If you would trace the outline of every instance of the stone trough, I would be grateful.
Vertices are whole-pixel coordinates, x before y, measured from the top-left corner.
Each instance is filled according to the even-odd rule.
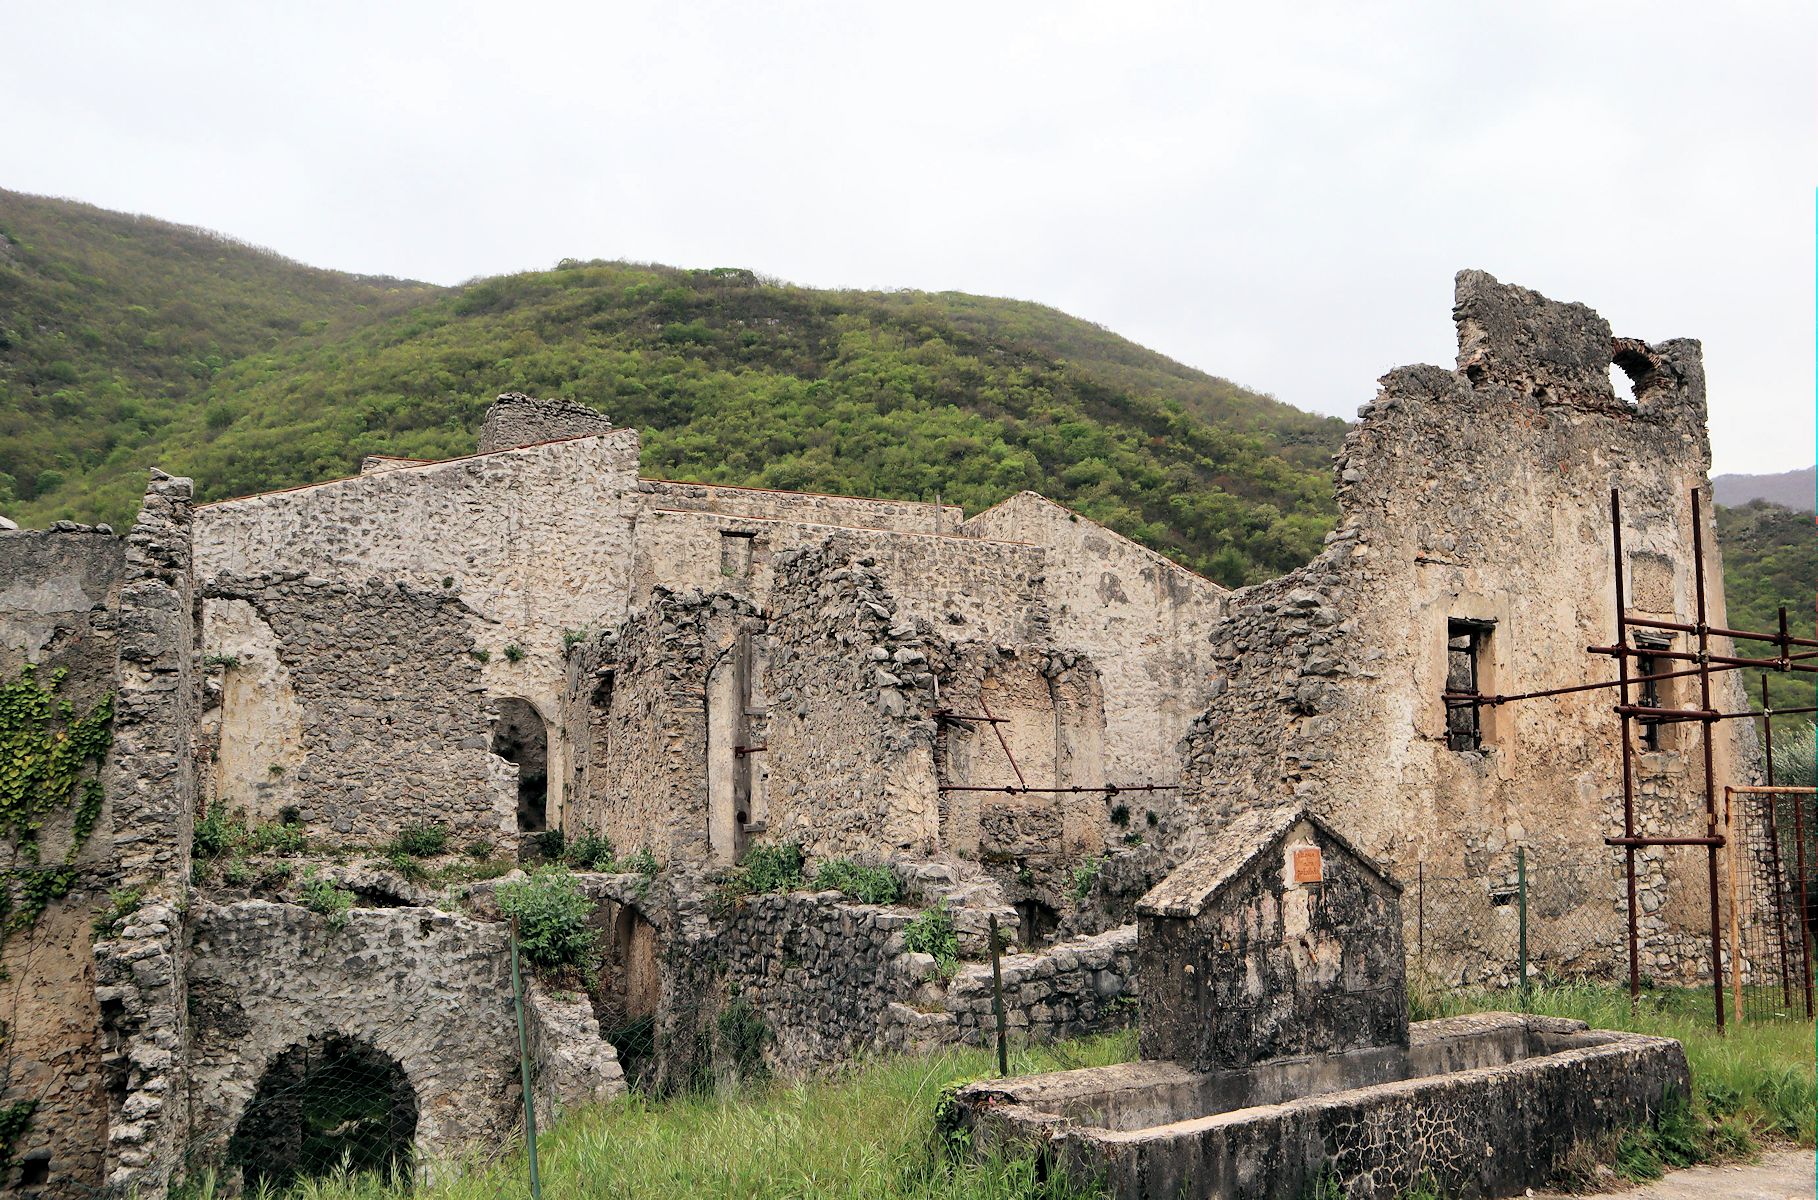
[[[1397,885],[1316,816],[1293,809],[1242,817],[1228,829],[1219,853],[1189,862],[1155,888],[1138,907],[1142,1062],[976,1083],[959,1091],[952,1115],[979,1151],[1035,1149],[1041,1161],[1103,1184],[1119,1200],[1219,1197],[1291,1200],[1330,1192],[1354,1200],[1388,1199],[1423,1185],[1457,1197],[1517,1195],[1551,1178],[1575,1143],[1653,1120],[1672,1095],[1689,1096],[1689,1072],[1680,1043],[1546,1017],[1493,1013],[1408,1024]]]

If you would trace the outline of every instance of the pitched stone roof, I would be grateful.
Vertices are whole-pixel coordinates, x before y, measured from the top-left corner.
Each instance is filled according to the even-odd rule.
[[[1203,912],[1220,893],[1260,859],[1277,849],[1295,826],[1304,820],[1319,830],[1399,894],[1401,886],[1369,856],[1364,854],[1304,805],[1287,805],[1249,810],[1231,821],[1218,835],[1218,848],[1188,860],[1162,880],[1138,901],[1137,912],[1148,916],[1194,917]]]

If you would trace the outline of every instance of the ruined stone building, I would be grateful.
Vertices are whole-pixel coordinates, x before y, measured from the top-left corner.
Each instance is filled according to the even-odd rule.
[[[1135,899],[1244,811],[1301,804],[1390,867],[1420,859],[1497,889],[1515,852],[1600,865],[1575,903],[1594,915],[1577,966],[1620,948],[1619,873],[1601,838],[1620,825],[1607,695],[1521,707],[1446,708],[1441,695],[1461,679],[1484,694],[1602,679],[1609,665],[1583,652],[1612,626],[1607,492],[1623,489],[1633,605],[1660,615],[1688,611],[1688,495],[1709,470],[1698,346],[1617,339],[1596,314],[1466,271],[1458,282],[1459,367],[1407,367],[1388,374],[1337,459],[1339,523],[1318,559],[1281,579],[1233,592],[1030,492],[970,517],[948,506],[641,479],[638,435],[576,405],[507,394],[488,414],[478,454],[438,463],[370,457],[356,477],[197,506],[185,481],[158,476],[130,535],[79,527],[0,533],[0,682],[30,665],[76,718],[111,704],[112,741],[91,765],[93,803],[43,815],[35,857],[8,843],[19,878],[65,864],[44,910],[5,943],[7,1058],[0,1102],[32,1102],[12,1182],[50,1196],[158,1188],[204,1165],[249,1172],[277,1111],[257,1100],[337,1055],[393,1082],[393,1127],[429,1162],[502,1133],[516,1120],[518,1055],[502,924],[487,878],[456,886],[403,871],[387,849],[408,829],[439,829],[452,858],[534,860],[546,831],[603,834],[640,870],[584,874],[606,956],[594,996],[531,985],[530,1019],[539,1101],[554,1108],[647,1086],[681,1086],[723,1067],[714,1016],[735,996],[765,1024],[770,1064],[794,1070],[866,1050],[979,1038],[990,1020],[983,928],[993,915],[1018,933],[1004,972],[1019,1035],[1066,1036],[1126,1023],[1137,994]],[[890,868],[904,892],[895,906],[805,890],[723,901],[715,881],[759,843]],[[1647,953],[1660,975],[1695,977],[1701,922],[1664,859],[1647,858]],[[1643,757],[1649,829],[1696,823],[1699,764],[1670,725]],[[232,873],[197,856],[198,827],[229,813],[267,835]],[[904,947],[903,928],[929,905],[946,905],[959,931],[958,970]],[[330,919],[302,902],[325,883],[354,893],[353,911]],[[1750,768],[1744,732],[1718,748],[1726,782]],[[1633,405],[1611,392],[1612,360],[1635,381]]]

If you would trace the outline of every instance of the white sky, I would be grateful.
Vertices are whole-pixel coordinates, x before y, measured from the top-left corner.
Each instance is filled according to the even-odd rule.
[[[316,265],[445,281],[596,257],[748,267],[808,285],[950,289],[1039,300],[1304,408],[1350,416],[1394,364],[1452,361],[1451,274],[1465,265],[1600,309],[1624,336],[1704,339],[1717,471],[1773,471],[1813,462],[1814,76],[1818,9],[1810,0],[1377,4],[920,3],[545,3],[47,4],[0,0],[8,50],[0,76],[0,184],[219,229]]]

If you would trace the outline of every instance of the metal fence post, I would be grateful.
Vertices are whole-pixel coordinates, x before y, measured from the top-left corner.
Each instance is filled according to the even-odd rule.
[[[1424,859],[1417,862],[1417,954],[1424,968],[1425,945],[1424,928]]]
[[[513,996],[519,1039],[523,1102],[531,1200],[541,1200],[534,1101],[532,1091],[532,1074],[525,1016],[519,954],[518,921],[514,915],[510,924],[510,950]]]
[[[1518,949],[1519,994],[1521,1009],[1526,1012],[1529,1002],[1528,967],[1528,913],[1527,874],[1525,860],[1525,847],[1517,847],[1518,888],[1518,916],[1519,926]]]
[[[993,1006],[996,1046],[999,1077],[1007,1076],[1007,1036],[1001,971],[999,927],[996,914],[989,916],[989,933],[993,989]]]

